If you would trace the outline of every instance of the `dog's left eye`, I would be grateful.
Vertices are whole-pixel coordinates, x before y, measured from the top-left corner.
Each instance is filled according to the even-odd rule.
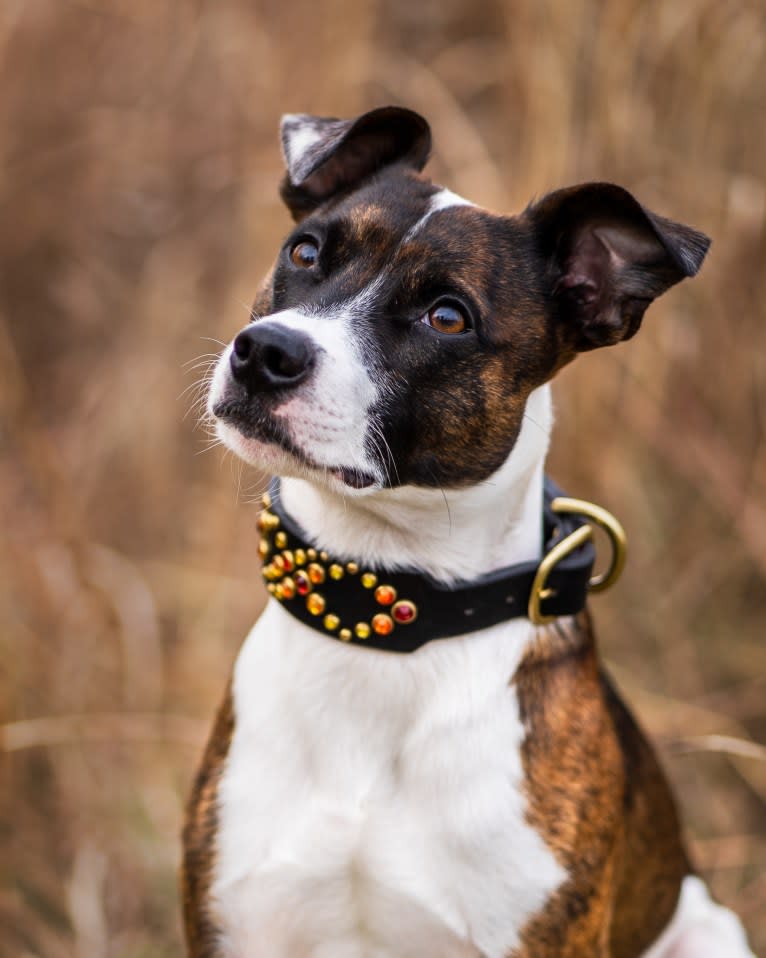
[[[464,311],[457,304],[441,303],[432,307],[427,313],[422,316],[420,321],[441,333],[448,334],[459,334],[468,331],[470,327],[470,323]]]
[[[319,255],[319,250],[317,244],[310,240],[302,240],[295,244],[290,251],[290,258],[294,265],[307,269],[311,268],[318,263]]]

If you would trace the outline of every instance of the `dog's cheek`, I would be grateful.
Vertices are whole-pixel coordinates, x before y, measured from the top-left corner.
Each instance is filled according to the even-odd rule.
[[[505,367],[502,357],[497,356],[489,362],[462,363],[459,369],[445,367],[425,385],[413,390],[405,401],[400,401],[400,421],[390,426],[400,484],[460,487],[484,480],[497,470],[510,454],[521,428],[528,388],[511,385],[513,377]]]

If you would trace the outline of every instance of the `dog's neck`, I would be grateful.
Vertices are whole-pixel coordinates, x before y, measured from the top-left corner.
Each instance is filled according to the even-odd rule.
[[[375,566],[416,568],[442,581],[470,580],[503,567],[540,558],[542,550],[543,467],[552,425],[551,391],[547,385],[530,394],[518,440],[506,462],[484,482],[465,489],[449,490],[402,487],[364,495],[344,496],[303,479],[284,479],[281,486],[284,507],[318,546],[341,558]]]

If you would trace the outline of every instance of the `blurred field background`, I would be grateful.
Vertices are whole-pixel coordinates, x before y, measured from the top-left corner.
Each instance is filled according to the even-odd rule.
[[[387,102],[404,103],[428,116],[435,135],[434,177],[485,205],[511,211],[551,188],[588,179],[609,179],[629,187],[648,207],[710,232],[715,244],[699,278],[676,289],[650,310],[640,336],[625,346],[584,357],[557,381],[559,421],[550,470],[571,494],[601,501],[625,521],[633,551],[620,586],[593,603],[605,657],[641,718],[659,742],[680,796],[693,853],[716,894],[743,915],[756,948],[766,952],[766,748],[766,469],[766,298],[762,279],[766,209],[766,9],[760,0],[568,0],[389,0],[274,3],[269,0],[5,0],[0,6],[0,704],[0,956],[12,958],[140,958],[181,952],[176,883],[182,806],[209,722],[241,639],[262,604],[252,500],[263,484],[207,444],[191,409],[202,362],[245,323],[248,305],[289,221],[275,193],[282,170],[276,129],[281,112],[302,111],[348,116]]]

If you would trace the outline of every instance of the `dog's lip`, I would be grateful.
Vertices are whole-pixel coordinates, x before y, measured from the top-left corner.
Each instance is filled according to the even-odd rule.
[[[379,480],[371,473],[353,466],[327,466],[318,464],[290,439],[279,422],[275,421],[271,416],[262,413],[257,419],[253,417],[252,412],[243,407],[241,402],[235,399],[224,399],[215,403],[212,410],[214,416],[238,430],[246,438],[253,438],[276,445],[292,456],[303,465],[319,473],[331,476],[339,482],[348,487],[359,490],[365,489],[378,484]]]
[[[377,484],[378,480],[371,474],[352,467],[339,467],[328,470],[331,475],[339,481],[352,488],[357,489],[365,489]]]

